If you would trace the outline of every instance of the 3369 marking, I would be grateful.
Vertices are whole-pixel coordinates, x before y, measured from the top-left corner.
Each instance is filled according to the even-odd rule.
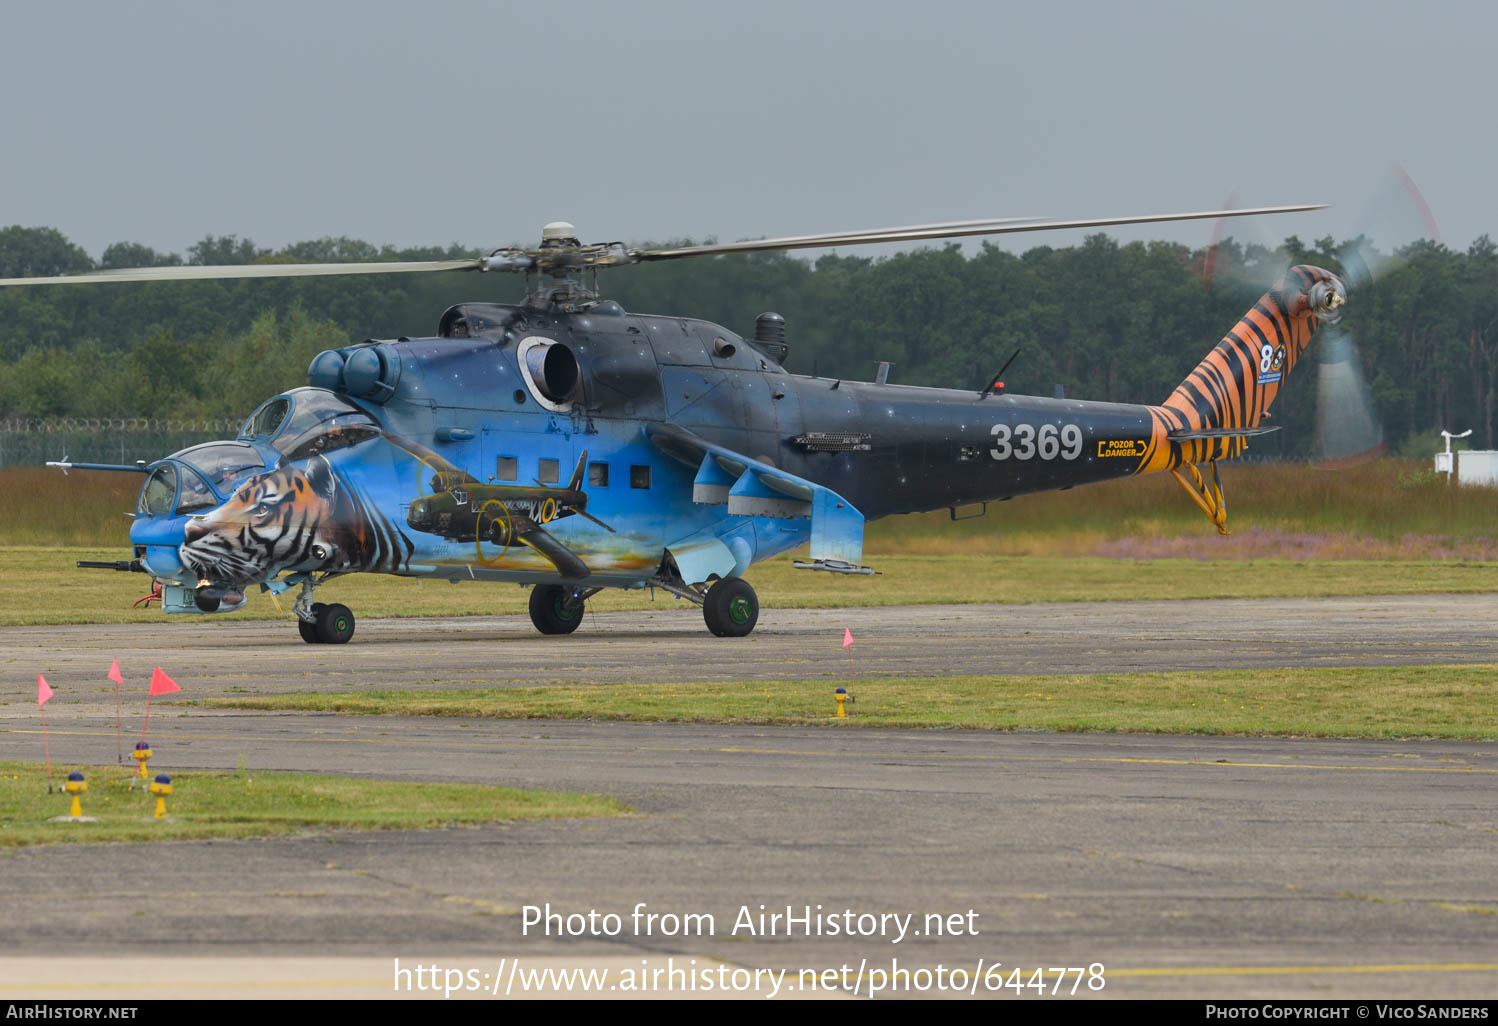
[[[1018,459],[1027,460],[1037,458],[1044,460],[1075,460],[1080,456],[1083,446],[1083,433],[1078,425],[1071,423],[1060,426],[1048,423],[1037,427],[1031,424],[1020,424],[1011,429],[1009,425],[1000,423],[992,426],[993,446],[989,451],[994,460]]]

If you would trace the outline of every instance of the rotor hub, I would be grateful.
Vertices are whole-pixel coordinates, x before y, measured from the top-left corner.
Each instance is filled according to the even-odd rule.
[[[563,221],[554,221],[543,226],[541,236],[541,248],[551,248],[565,246],[581,246],[574,224]]]

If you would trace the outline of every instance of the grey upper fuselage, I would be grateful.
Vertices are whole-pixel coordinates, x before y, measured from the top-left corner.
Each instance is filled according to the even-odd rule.
[[[463,438],[466,411],[488,411],[481,422],[519,431],[543,431],[532,396],[522,395],[517,349],[535,338],[563,344],[575,357],[581,384],[564,415],[578,432],[638,438],[648,424],[673,424],[718,445],[827,487],[847,499],[868,519],[987,501],[1123,476],[1136,470],[1136,460],[1101,457],[1099,442],[1150,438],[1150,415],[1144,406],[896,385],[789,374],[775,359],[775,346],[762,346],[716,324],[689,318],[629,314],[609,300],[577,312],[493,304],[465,304],[447,311],[437,338],[380,343],[408,369],[385,401],[385,418],[396,431],[442,440],[446,432]]]

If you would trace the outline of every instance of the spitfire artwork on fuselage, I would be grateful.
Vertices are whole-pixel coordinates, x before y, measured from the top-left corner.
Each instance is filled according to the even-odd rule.
[[[174,267],[56,279],[11,279],[0,284],[478,269],[527,273],[528,295],[518,304],[467,303],[446,311],[433,338],[368,341],[321,353],[309,366],[308,385],[269,399],[248,417],[236,440],[198,445],[144,467],[75,463],[64,466],[145,472],[127,560],[101,565],[151,575],[167,612],[211,612],[239,608],[253,587],[276,594],[300,589],[294,608],[302,637],[309,642],[345,643],[355,624],[347,607],[313,602],[315,587],[333,576],[361,572],[531,584],[530,616],[544,634],[567,634],[579,625],[585,601],[603,588],[659,588],[701,605],[708,628],[719,636],[747,636],[758,618],[758,599],[742,575],[754,563],[808,545],[798,568],[860,575],[865,522],[894,514],[963,507],[1135,474],[1170,471],[1223,534],[1226,516],[1215,462],[1242,454],[1320,324],[1339,315],[1346,292],[1334,274],[1311,266],[1292,267],[1159,406],[1009,395],[998,381],[979,391],[926,388],[789,374],[784,320],[762,314],[750,340],[704,320],[628,313],[581,280],[599,266],[739,251],[818,247],[1169,219],[1159,216],[1086,222],[975,222],[665,250],[581,245],[568,225],[548,225],[539,250],[501,250],[475,263]],[[1249,210],[1168,216],[1176,219],[1265,213]]]

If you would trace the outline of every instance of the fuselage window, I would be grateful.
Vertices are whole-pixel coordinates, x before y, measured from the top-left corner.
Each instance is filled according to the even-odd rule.
[[[647,465],[632,465],[630,469],[630,486],[635,489],[649,489],[651,482],[651,468]]]
[[[517,457],[501,456],[497,460],[497,470],[496,479],[502,481],[513,481],[517,480],[518,466]]]
[[[538,479],[541,484],[555,484],[559,482],[559,461],[555,459],[543,459],[539,459]]]
[[[595,487],[607,487],[609,482],[609,468],[607,463],[590,463],[588,473],[588,485]]]

